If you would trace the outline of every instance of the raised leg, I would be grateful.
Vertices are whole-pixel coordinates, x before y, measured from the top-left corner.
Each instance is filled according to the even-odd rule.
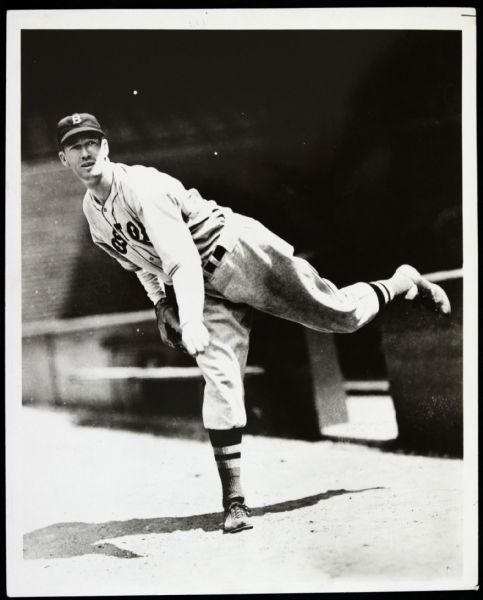
[[[233,302],[242,302],[275,316],[294,321],[313,329],[324,332],[347,333],[357,330],[373,319],[379,311],[382,303],[387,303],[398,295],[411,293],[412,288],[416,287],[420,294],[428,294],[443,313],[449,311],[449,303],[442,289],[424,280],[416,270],[406,265],[397,270],[391,278],[371,283],[361,282],[339,289],[330,281],[320,276],[306,260],[294,256],[292,247],[253,219],[244,219],[239,222],[240,234],[238,244],[226,256],[209,283],[218,292]]]

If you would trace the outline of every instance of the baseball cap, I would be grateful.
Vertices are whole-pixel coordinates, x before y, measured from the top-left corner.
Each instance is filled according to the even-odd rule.
[[[65,117],[58,122],[57,127],[57,140],[60,147],[72,135],[84,132],[95,132],[104,136],[105,134],[99,122],[96,117],[88,113],[75,113]]]

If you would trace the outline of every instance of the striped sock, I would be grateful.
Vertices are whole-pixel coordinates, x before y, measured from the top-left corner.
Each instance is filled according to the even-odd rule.
[[[228,430],[208,430],[221,482],[223,495],[223,505],[226,509],[230,502],[237,498],[244,503],[244,494],[241,486],[240,475],[241,451],[242,431],[241,427]]]
[[[380,280],[378,281],[372,282],[369,284],[375,292],[377,296],[379,303],[379,308],[380,310],[394,298],[396,294],[389,280]]]

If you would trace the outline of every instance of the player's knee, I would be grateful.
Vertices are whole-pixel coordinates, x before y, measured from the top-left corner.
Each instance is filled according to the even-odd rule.
[[[363,322],[359,316],[359,312],[356,307],[349,307],[345,306],[343,310],[341,310],[337,313],[336,326],[336,333],[352,333],[358,330],[363,326]]]
[[[352,315],[348,321],[347,324],[346,333],[352,333],[357,331],[362,327],[364,323],[355,315]]]
[[[246,424],[246,415],[244,403],[243,387],[231,385],[205,385],[203,405],[202,413],[204,426],[209,429],[227,429],[235,427],[244,427]]]

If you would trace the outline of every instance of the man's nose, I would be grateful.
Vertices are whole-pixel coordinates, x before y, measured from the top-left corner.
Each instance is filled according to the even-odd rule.
[[[84,157],[88,157],[89,155],[88,147],[87,144],[81,146],[81,156]]]

